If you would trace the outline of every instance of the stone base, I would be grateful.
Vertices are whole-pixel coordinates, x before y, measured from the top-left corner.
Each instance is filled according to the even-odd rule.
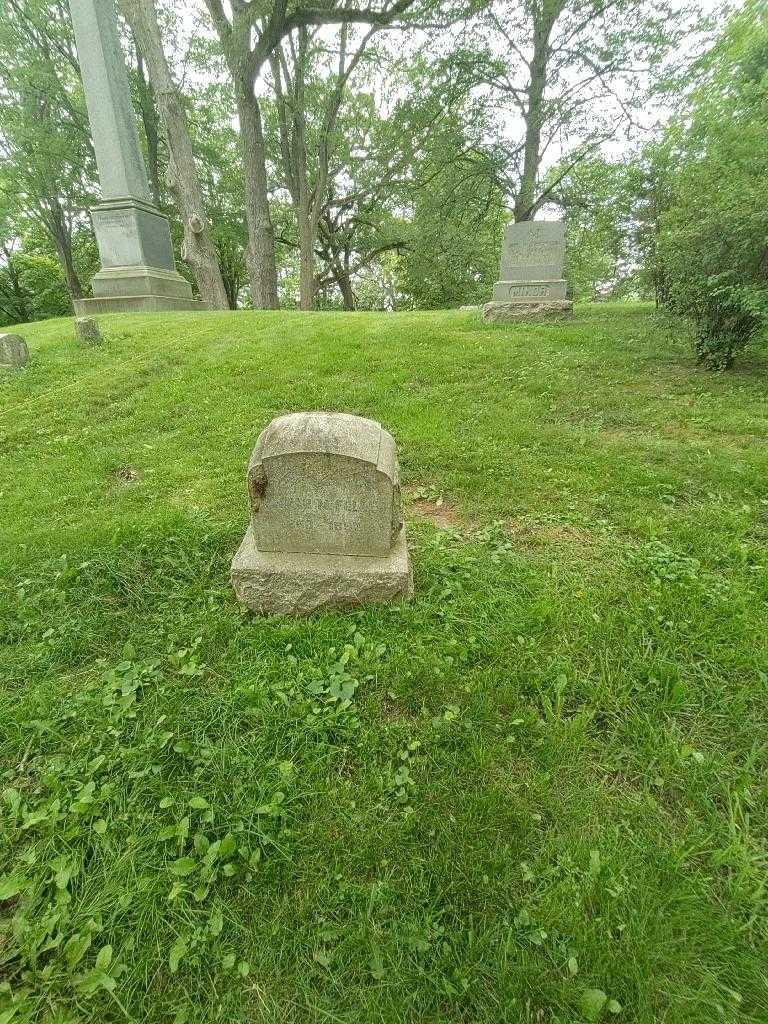
[[[74,304],[76,316],[92,316],[97,314],[120,313],[174,311],[201,311],[207,308],[202,301],[190,298],[186,299],[174,297],[151,295],[103,297],[75,300]]]
[[[399,596],[410,597],[413,592],[413,579],[404,528],[400,530],[392,551],[385,557],[291,553],[261,552],[256,549],[252,527],[250,526],[232,563],[231,578],[238,600],[253,611],[264,614],[305,615],[324,608],[351,607],[363,604],[388,601]]]
[[[543,280],[500,280],[494,284],[491,297],[491,302],[517,302],[525,304],[553,302],[565,300],[567,296],[567,283],[564,278]]]
[[[149,203],[139,199],[129,197],[124,199],[109,199],[95,206],[91,212],[93,225],[104,270],[139,267],[149,267],[176,274],[168,219],[155,207]]]
[[[193,299],[191,285],[177,271],[175,267],[168,220],[157,208],[142,200],[128,198],[105,201],[92,209],[92,218],[103,267],[92,279],[93,298],[77,300],[74,304],[77,317],[103,313],[168,311],[173,310],[203,310],[204,303]]]
[[[516,322],[521,321],[557,319],[566,319],[573,315],[573,301],[564,299],[553,301],[523,303],[518,301],[512,302],[493,301],[486,303],[483,307],[482,317],[485,322]]]
[[[154,295],[169,298],[192,299],[192,287],[177,271],[143,265],[130,266],[101,269],[93,278],[91,284],[94,298],[103,298]]]

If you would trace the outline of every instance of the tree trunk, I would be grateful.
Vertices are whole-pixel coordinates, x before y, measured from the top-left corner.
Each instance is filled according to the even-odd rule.
[[[240,124],[240,141],[245,183],[245,208],[249,239],[249,244],[246,259],[251,287],[252,307],[260,309],[278,309],[278,298],[274,232],[269,207],[264,139],[259,104],[245,74],[239,73],[236,80],[236,97],[238,116]]]
[[[62,238],[61,245],[57,244],[57,251],[63,267],[65,279],[68,291],[72,300],[77,300],[83,298],[84,293],[75,268],[72,256],[71,240],[68,233]]]
[[[134,45],[136,50],[138,91],[142,122],[147,143],[149,180],[155,204],[160,208],[162,204],[162,192],[160,183],[158,114],[152,87],[146,78],[143,54],[134,36]]]
[[[536,210],[536,187],[541,157],[540,153],[542,124],[542,112],[549,56],[549,40],[554,22],[542,15],[536,18],[534,24],[534,51],[530,66],[530,78],[527,91],[528,103],[525,117],[526,131],[523,170],[514,206],[514,222],[533,220]]]
[[[237,309],[237,302],[241,284],[239,253],[235,253],[231,245],[219,246],[219,257],[224,284],[230,309]]]
[[[345,311],[354,311],[355,307],[355,300],[350,277],[346,270],[334,269],[334,276],[343,299],[343,307]]]
[[[48,232],[55,247],[62,269],[67,289],[73,301],[84,297],[84,293],[75,268],[72,252],[71,233],[63,210],[57,198],[53,198],[48,205],[43,219]]]
[[[341,294],[345,311],[355,311],[355,299],[352,287],[350,268],[350,250],[348,246],[344,250],[343,263],[339,256],[338,251],[334,252],[330,266],[331,272]]]
[[[300,310],[305,311],[311,311],[315,305],[314,245],[316,232],[313,225],[310,211],[305,207],[297,209],[297,216],[299,224],[300,264]]]
[[[138,42],[147,65],[161,118],[167,135],[170,156],[169,173],[171,186],[183,218],[183,233],[182,256],[192,270],[202,299],[211,308],[228,310],[229,304],[209,226],[205,216],[202,192],[193,153],[185,109],[178,89],[173,79],[164,53],[153,0],[121,0],[125,15]]]

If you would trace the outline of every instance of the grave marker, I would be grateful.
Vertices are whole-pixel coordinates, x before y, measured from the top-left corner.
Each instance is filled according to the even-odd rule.
[[[412,594],[412,575],[400,505],[399,468],[394,438],[375,421],[340,413],[307,412],[278,417],[261,433],[249,463],[247,479],[252,521],[232,565],[232,581],[239,600],[254,611],[280,614],[307,613],[322,607],[350,606]]]
[[[564,222],[534,221],[506,225],[501,262],[500,279],[494,286],[491,301],[483,307],[483,319],[489,321],[528,319],[532,317],[561,316],[572,313],[573,304],[567,297],[567,285],[563,276],[566,247]]]
[[[29,353],[27,345],[25,341],[21,336],[13,334],[0,334],[0,364],[15,367],[22,367],[26,365],[29,359]]]

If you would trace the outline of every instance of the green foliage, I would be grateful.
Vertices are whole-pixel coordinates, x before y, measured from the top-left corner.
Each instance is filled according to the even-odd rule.
[[[54,258],[34,252],[26,252],[22,250],[15,252],[9,251],[5,259],[5,265],[0,267],[0,325],[8,325],[66,315],[71,312],[71,303],[59,262]]]
[[[426,156],[417,166],[417,181],[421,184],[413,193],[413,216],[408,226],[409,242],[402,258],[401,288],[417,308],[447,308],[487,301],[494,282],[498,277],[503,227],[508,218],[500,190],[495,184],[485,157],[467,152],[469,142],[460,126],[456,125],[433,142]]]
[[[496,167],[496,177],[517,219],[531,219],[556,196],[560,183],[580,161],[598,156],[605,144],[617,139],[648,102],[653,87],[662,74],[669,55],[690,29],[696,8],[671,4],[668,0],[616,0],[607,4],[586,0],[550,0],[518,3],[507,0],[490,0],[467,25],[465,46],[450,58],[487,98],[487,109],[495,124],[483,146]],[[559,164],[553,175],[552,162]]]
[[[763,3],[750,1],[744,10],[734,15],[721,39],[697,69],[698,84],[689,101],[689,112],[667,131],[663,156],[670,195],[669,204],[662,217],[659,256],[672,309],[691,317],[696,327],[698,360],[714,370],[730,368],[739,352],[768,325],[768,149],[765,144],[768,128],[768,13]]]
[[[630,160],[615,163],[597,157],[579,162],[569,173],[559,187],[559,201],[564,209],[567,227],[568,245],[567,276],[576,299],[592,300],[598,298],[649,297],[647,283],[643,275],[643,254],[638,243],[639,225],[637,215],[638,198],[642,188],[642,167]]]
[[[79,295],[82,287],[73,255],[73,237],[83,225],[85,211],[94,199],[95,168],[68,10],[61,0],[25,0],[13,4],[12,14],[0,18],[0,200],[0,245],[7,249],[35,228],[43,229],[49,239],[49,247],[61,265],[67,287],[72,297]]]

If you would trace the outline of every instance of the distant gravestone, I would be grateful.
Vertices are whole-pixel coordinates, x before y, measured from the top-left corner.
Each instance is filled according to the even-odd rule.
[[[411,595],[413,583],[400,502],[399,467],[394,439],[378,422],[340,413],[304,412],[275,418],[260,435],[250,460],[247,476],[252,521],[232,564],[232,583],[240,601],[255,612],[283,614],[305,614],[322,607],[349,606]]]
[[[506,225],[499,280],[494,287],[491,301],[483,307],[483,317],[486,321],[515,320],[539,317],[569,315],[574,306],[566,296],[566,282],[563,276],[566,248],[564,222],[533,221]]]
[[[98,323],[94,318],[88,317],[77,317],[75,320],[75,329],[78,340],[88,345],[98,345],[103,341]]]
[[[6,365],[14,367],[22,367],[29,361],[29,353],[27,345],[25,341],[21,336],[13,334],[0,334],[0,365]]]

